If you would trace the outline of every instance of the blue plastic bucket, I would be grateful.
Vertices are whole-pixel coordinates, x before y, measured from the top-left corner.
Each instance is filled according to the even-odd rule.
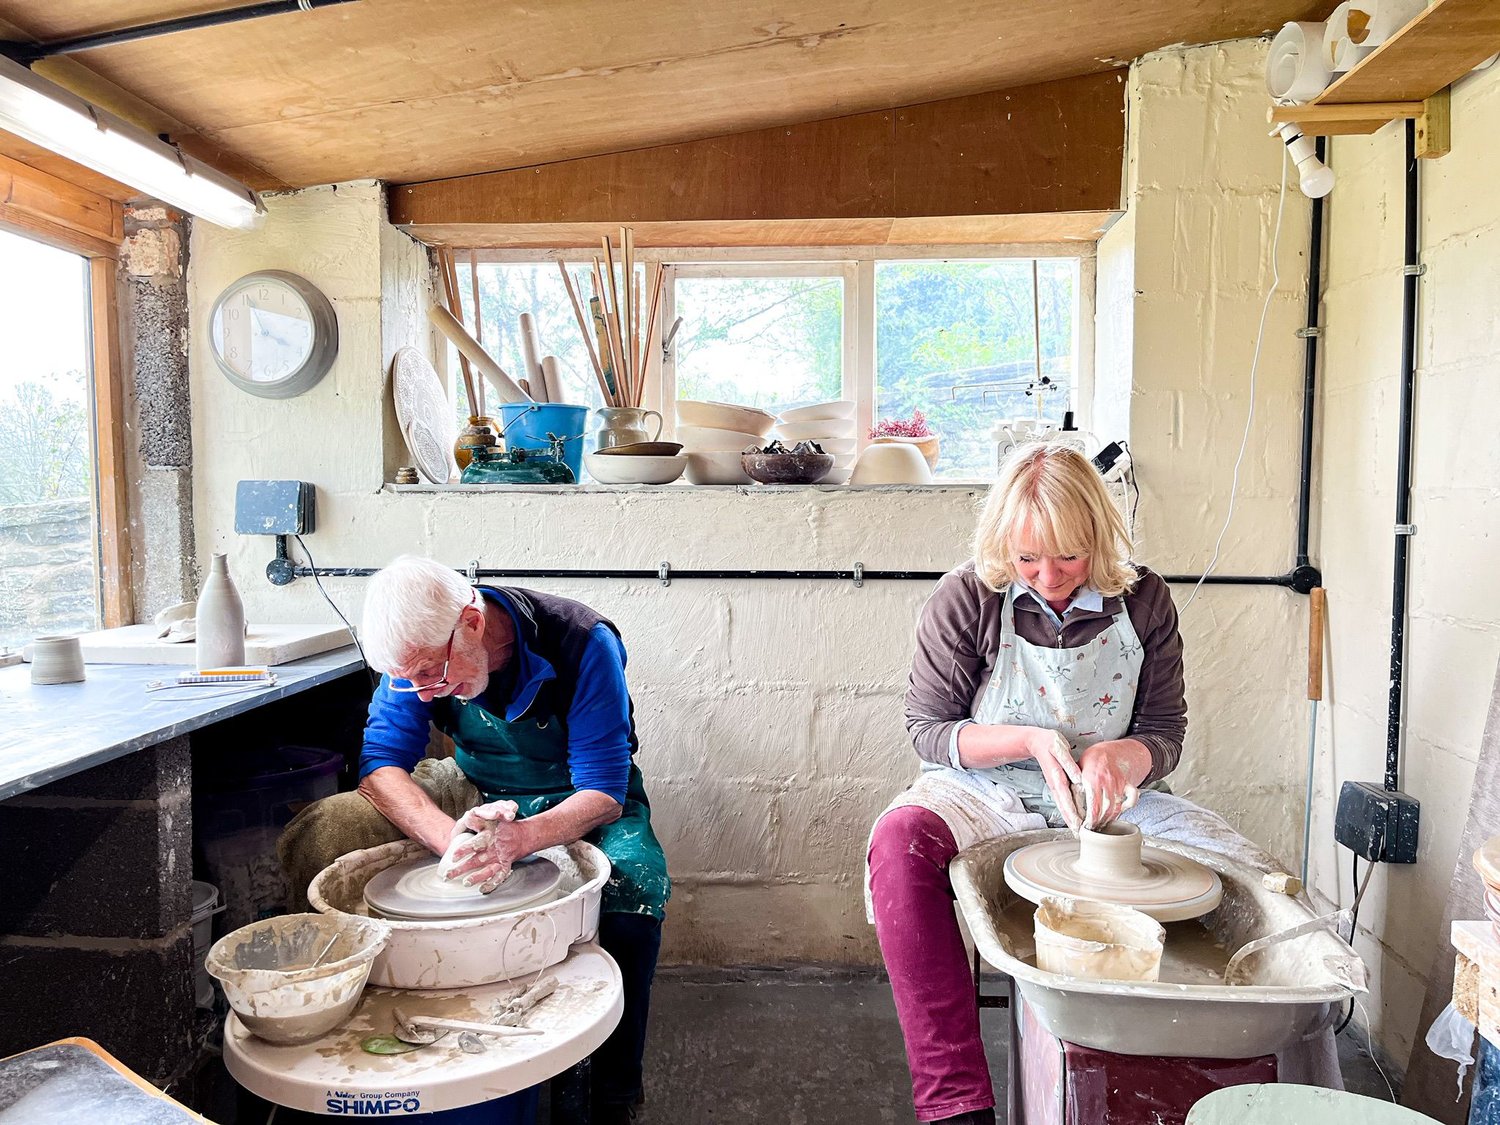
[[[461,1109],[406,1115],[402,1120],[425,1125],[535,1125],[539,1106],[540,1084],[514,1094]]]
[[[589,406],[562,404],[508,403],[501,406],[502,431],[508,448],[551,449],[549,433],[566,439],[563,458],[578,482],[582,479],[583,442]]]

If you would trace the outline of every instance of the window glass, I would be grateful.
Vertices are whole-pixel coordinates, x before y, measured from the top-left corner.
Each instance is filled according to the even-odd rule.
[[[41,634],[88,631],[99,626],[98,537],[94,506],[94,457],[86,263],[82,257],[0,231],[0,649],[17,647]]]
[[[555,262],[538,263],[480,263],[478,267],[483,322],[482,341],[488,354],[516,381],[527,377],[520,327],[520,315],[527,312],[534,318],[541,356],[557,356],[564,388],[564,402],[592,407],[603,405],[592,369],[563,281]],[[472,333],[474,327],[470,269],[464,253],[457,254],[458,285],[464,309],[463,320]],[[461,425],[467,421],[468,411],[456,349],[450,347],[448,361],[453,382],[455,407]],[[582,266],[569,266],[575,289],[582,302],[590,295]],[[492,388],[487,388],[487,408],[498,423],[500,404]]]
[[[1030,258],[993,261],[884,261],[876,264],[876,387],[875,418],[908,419],[919,410],[942,442],[936,475],[944,479],[988,479],[994,475],[994,445],[990,435],[997,422],[1019,418],[1060,419],[1072,407],[1076,367],[1076,317],[1079,270],[1075,259],[1041,259],[1036,262],[1036,287]],[[1040,326],[1040,375],[1037,369],[1037,322]]]
[[[683,320],[674,342],[678,399],[731,402],[761,407],[772,412],[843,397],[843,277],[677,277],[675,284],[676,313]]]

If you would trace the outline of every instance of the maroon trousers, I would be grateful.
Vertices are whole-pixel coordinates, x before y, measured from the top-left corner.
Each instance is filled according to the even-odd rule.
[[[948,865],[959,851],[951,832],[938,815],[921,807],[905,806],[886,813],[874,828],[868,858],[875,925],[890,980],[912,1077],[914,1106],[918,1120],[932,1121],[994,1106],[995,1100],[983,1047],[973,977],[954,908]]]

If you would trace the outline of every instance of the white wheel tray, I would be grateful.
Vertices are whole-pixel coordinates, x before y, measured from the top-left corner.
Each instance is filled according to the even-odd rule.
[[[581,842],[541,852],[559,863],[564,875],[557,897],[510,912],[477,918],[425,921],[382,918],[392,935],[372,965],[369,985],[385,988],[458,989],[513,979],[561,962],[575,942],[592,940],[597,932],[603,886],[611,873],[609,861],[596,846]],[[311,907],[322,913],[370,916],[362,897],[365,884],[378,872],[403,860],[428,854],[424,846],[412,841],[400,841],[346,854],[318,874],[307,890]]]

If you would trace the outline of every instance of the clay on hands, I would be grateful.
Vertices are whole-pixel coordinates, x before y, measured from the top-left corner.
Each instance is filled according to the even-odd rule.
[[[488,894],[508,878],[512,868],[512,859],[504,856],[497,847],[497,825],[515,820],[518,810],[516,802],[501,800],[478,806],[464,814],[456,824],[454,834],[439,863],[439,873],[443,879],[458,880],[465,887],[479,886],[481,893]]]

